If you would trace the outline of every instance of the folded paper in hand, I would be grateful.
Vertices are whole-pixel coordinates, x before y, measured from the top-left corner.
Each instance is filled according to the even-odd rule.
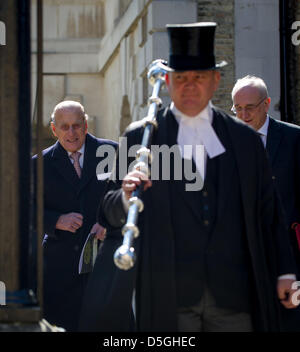
[[[98,250],[98,239],[95,237],[96,233],[90,233],[87,238],[81,252],[79,263],[79,267],[78,269],[80,274],[88,273],[92,271],[97,256]]]

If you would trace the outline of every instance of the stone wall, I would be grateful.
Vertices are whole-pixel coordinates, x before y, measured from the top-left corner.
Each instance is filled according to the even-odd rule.
[[[198,0],[198,21],[212,21],[217,23],[216,35],[215,36],[215,51],[216,61],[219,62],[223,60],[227,61],[228,65],[221,69],[221,80],[219,88],[215,95],[212,103],[228,112],[229,112],[232,105],[231,98],[231,90],[235,81],[234,42],[234,0]]]
[[[235,20],[235,64],[236,78],[240,78],[246,75],[254,75],[262,78],[268,87],[269,96],[271,97],[271,102],[269,112],[274,118],[280,119],[281,117],[279,109],[281,81],[280,72],[280,33],[279,31],[280,23],[279,0],[235,0],[235,12],[234,16]]]
[[[71,99],[81,102],[85,107],[90,117],[89,126],[92,133],[96,133],[96,123],[100,112],[99,102],[101,91],[100,75],[98,71],[98,55],[100,47],[100,42],[108,27],[106,19],[104,0],[43,0],[43,7],[44,67],[43,85],[44,89],[44,102],[43,117],[45,128],[45,145],[53,143],[54,139],[49,128],[50,117],[55,105],[62,100]],[[36,120],[35,111],[36,84],[37,79],[36,74],[36,0],[32,0],[32,13],[31,17],[32,39],[32,113],[34,125]]]
[[[17,0],[6,2],[0,2],[0,17],[3,22],[10,25],[7,31],[6,46],[0,46],[0,93],[0,134],[0,210],[0,281],[4,282],[8,291],[19,290],[19,276],[20,272],[19,263],[20,252],[19,243],[19,167],[18,161],[19,155],[18,151],[19,131],[18,101],[19,97],[19,77],[18,54],[18,42],[17,40],[18,30],[16,18],[16,14],[19,14]]]
[[[280,89],[279,70],[269,65],[268,49],[280,45],[273,33],[276,26],[273,22],[270,40],[251,40],[254,34],[244,33],[246,40],[237,41],[244,20],[239,18],[244,5],[245,9],[243,14],[250,24],[250,29],[243,25],[241,30],[259,33],[259,28],[252,23],[258,22],[267,37],[272,18],[278,19],[278,8],[273,4],[279,0],[118,0],[74,0],[45,0],[44,19],[44,47],[45,51],[44,62],[45,73],[44,80],[45,101],[44,112],[44,120],[46,126],[54,105],[62,99],[69,98],[81,101],[85,105],[87,112],[91,117],[90,124],[92,132],[99,136],[117,139],[128,122],[142,118],[147,112],[147,100],[152,88],[146,80],[147,67],[152,60],[158,58],[168,59],[168,41],[165,27],[165,23],[204,21],[215,21],[218,25],[216,30],[215,43],[216,61],[226,60],[229,64],[221,69],[221,78],[220,86],[212,102],[229,113],[231,106],[231,91],[236,79],[245,74],[250,73],[259,67],[257,74],[271,76],[270,89],[275,92],[272,99],[275,108],[279,100],[277,90]],[[35,65],[36,35],[35,0],[32,0],[33,62],[32,100],[34,103],[36,86]],[[300,45],[296,49],[296,80],[297,98],[300,93]],[[296,11],[295,18],[300,21],[300,1],[294,0]],[[298,98],[296,112],[300,122],[300,103]],[[161,91],[164,103],[168,103],[167,92]],[[265,14],[271,11],[272,15],[268,21],[263,21]],[[275,60],[279,61],[279,55],[269,54]],[[255,55],[261,51],[261,57]],[[259,20],[255,14],[260,13]],[[242,43],[243,47],[236,48]]]
[[[147,68],[154,59],[168,59],[168,40],[165,25],[169,23],[185,23],[197,21],[197,0],[131,0],[123,16],[114,21],[114,27],[107,21],[107,31],[102,39],[99,54],[99,72],[102,78],[102,96],[99,102],[101,110],[97,127],[97,133],[102,134],[108,138],[117,139],[131,121],[139,120],[146,116],[148,111],[147,100],[153,90],[147,79]],[[165,106],[169,101],[166,92],[165,89],[159,93]],[[108,6],[112,6],[112,2],[106,1],[104,11],[109,12]]]

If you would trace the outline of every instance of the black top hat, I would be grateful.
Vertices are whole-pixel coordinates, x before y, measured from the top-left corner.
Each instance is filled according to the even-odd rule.
[[[214,38],[216,26],[216,22],[197,22],[199,23],[181,24],[169,24],[166,26],[168,31],[170,48],[169,59],[168,65],[160,64],[164,69],[168,71],[206,70],[212,70],[220,68],[228,64],[225,60],[217,64],[215,63],[214,48]]]

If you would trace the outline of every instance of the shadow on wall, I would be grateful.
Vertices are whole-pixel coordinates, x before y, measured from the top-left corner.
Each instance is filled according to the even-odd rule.
[[[121,115],[119,129],[119,134],[122,135],[128,125],[132,122],[132,118],[130,112],[130,107],[128,97],[126,94],[125,96],[123,96],[121,112]]]

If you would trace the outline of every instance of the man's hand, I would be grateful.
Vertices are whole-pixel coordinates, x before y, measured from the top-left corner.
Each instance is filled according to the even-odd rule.
[[[99,223],[95,223],[92,228],[90,232],[93,233],[97,234],[96,235],[95,237],[99,240],[103,241],[105,239],[106,233],[106,228],[105,228],[101,225]]]
[[[288,309],[295,308],[298,306],[294,305],[292,301],[293,294],[297,291],[296,289],[292,289],[292,285],[295,280],[289,279],[278,279],[277,284],[277,293],[281,303],[284,307]]]
[[[67,231],[74,233],[82,226],[83,222],[83,217],[80,213],[76,213],[72,212],[72,213],[65,214],[60,216],[56,224],[56,229]]]
[[[135,190],[138,185],[140,185],[143,180],[144,184],[144,191],[153,185],[152,184],[152,183],[147,176],[143,173],[137,170],[128,173],[124,178],[122,184],[122,188],[125,194],[126,199],[129,200],[131,197],[132,192]]]

